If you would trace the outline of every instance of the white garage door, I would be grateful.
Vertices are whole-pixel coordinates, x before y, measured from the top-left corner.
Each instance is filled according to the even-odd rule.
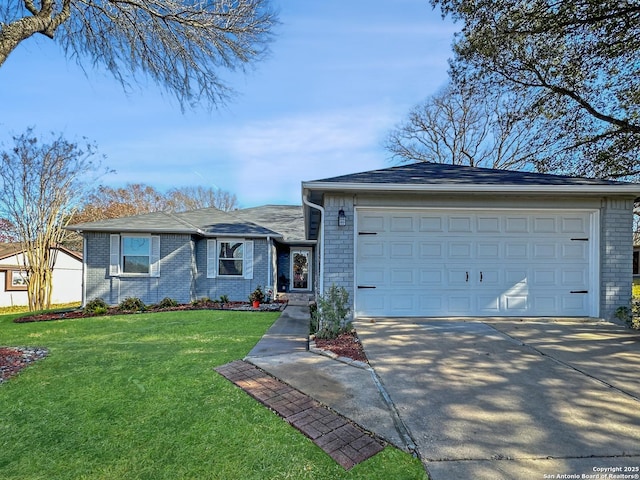
[[[359,208],[357,216],[355,315],[363,316],[595,316],[596,280],[593,270],[596,252],[591,233],[594,213],[587,211],[496,211],[471,213],[467,210],[376,210]]]

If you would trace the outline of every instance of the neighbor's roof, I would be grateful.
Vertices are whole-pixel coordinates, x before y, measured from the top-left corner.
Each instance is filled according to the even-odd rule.
[[[515,192],[522,193],[549,192],[565,194],[572,193],[613,193],[635,195],[640,195],[640,184],[597,179],[554,175],[531,172],[492,169],[445,164],[419,162],[416,163],[311,181],[303,182],[303,189],[314,190],[369,190],[443,192]]]
[[[113,219],[70,225],[66,228],[79,231],[111,232],[116,233],[120,232],[193,234],[209,237],[218,236],[285,237],[289,235],[298,239],[304,239],[303,235],[294,234],[293,229],[290,224],[299,221],[303,230],[302,207],[287,207],[271,206],[229,212],[225,212],[215,208],[207,208],[178,213],[168,212],[157,212]],[[273,215],[271,219],[269,212]]]
[[[21,244],[17,242],[13,243],[0,243],[0,260],[2,260],[20,253],[23,251]],[[82,260],[82,253],[74,251],[62,246],[53,247],[66,253],[71,256],[79,260]]]

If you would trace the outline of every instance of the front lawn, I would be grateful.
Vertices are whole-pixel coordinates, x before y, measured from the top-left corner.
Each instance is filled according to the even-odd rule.
[[[17,324],[11,321],[17,314],[0,316],[0,346],[41,346],[49,349],[48,357],[33,364],[12,379],[0,385],[0,479],[150,479],[342,479],[407,479],[426,478],[419,460],[390,447],[347,473],[302,434],[215,372],[213,368],[245,356],[279,314],[225,311],[183,311]]]

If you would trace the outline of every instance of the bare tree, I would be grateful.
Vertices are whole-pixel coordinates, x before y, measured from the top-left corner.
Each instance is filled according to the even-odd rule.
[[[267,51],[276,19],[266,0],[147,0],[143,1],[117,0],[11,0],[0,4],[0,67],[19,43],[36,34],[41,34],[58,42],[68,57],[80,62],[87,61],[91,67],[97,64],[104,66],[126,87],[130,81],[148,76],[174,94],[182,105],[198,103],[202,98],[214,106],[225,102],[233,91],[219,75],[219,69],[229,70],[244,69],[262,58]]]
[[[11,222],[4,218],[0,218],[0,243],[14,242],[17,241],[17,237],[15,234],[15,228]]]
[[[536,131],[530,125],[521,121],[519,106],[502,96],[451,84],[446,87],[410,111],[408,118],[389,134],[385,146],[394,156],[404,161],[417,161],[505,169],[522,169],[533,165],[540,147],[537,143],[533,142]]]
[[[214,207],[224,211],[231,211],[239,207],[236,195],[220,189],[215,189],[208,187],[196,186],[198,187],[183,187],[170,190],[167,194],[167,203],[169,208],[174,211],[185,211],[202,208]]]
[[[30,128],[26,133],[13,137],[13,147],[0,152],[0,215],[12,223],[24,253],[24,268],[27,273],[27,290],[30,310],[38,310],[50,307],[52,288],[52,273],[56,260],[56,247],[61,243],[65,234],[64,228],[77,202],[88,185],[86,180],[88,173],[96,171],[97,165],[90,159],[95,153],[95,146],[89,144],[83,149],[59,136],[52,135],[51,142],[41,142]]]

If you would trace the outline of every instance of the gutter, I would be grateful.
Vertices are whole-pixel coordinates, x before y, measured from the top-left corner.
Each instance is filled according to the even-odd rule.
[[[308,196],[307,189],[303,190],[303,195],[302,199],[304,204],[305,205],[311,208],[319,211],[321,216],[320,227],[320,248],[318,249],[319,261],[318,260],[319,268],[319,281],[318,294],[323,296],[324,290],[324,250],[325,246],[324,237],[324,231],[325,211],[323,207],[309,201]]]

